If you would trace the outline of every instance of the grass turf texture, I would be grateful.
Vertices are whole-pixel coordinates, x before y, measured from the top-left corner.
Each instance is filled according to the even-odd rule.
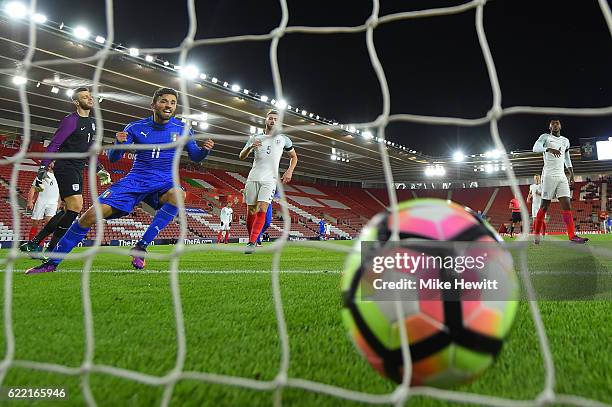
[[[269,273],[184,273],[179,276],[187,340],[186,371],[210,372],[266,380],[274,379],[279,365],[280,353]],[[331,271],[327,273],[282,273],[281,286],[291,352],[290,377],[308,379],[366,392],[381,393],[393,391],[394,385],[380,377],[359,355],[347,337],[340,317],[341,301],[339,285],[344,253],[290,246],[283,253],[280,268],[284,271]],[[128,269],[130,259],[126,256],[102,254],[95,258],[93,269],[111,272],[91,274],[91,290],[95,335],[95,363],[114,366],[160,376],[173,368],[176,355],[175,323],[168,274],[112,272]],[[13,284],[13,325],[16,341],[15,359],[80,366],[85,350],[80,281],[80,273],[61,273],[27,276],[16,272]],[[549,301],[539,303],[556,366],[557,391],[611,402],[612,375],[606,355],[612,354],[610,301]],[[478,380],[457,390],[517,399],[534,399],[543,387],[544,369],[535,331],[526,302],[521,302],[513,330],[497,362]],[[273,393],[185,380],[176,384],[171,403],[181,405],[267,406],[272,404]],[[160,403],[164,389],[102,374],[91,374],[90,383],[98,405],[151,405]],[[253,255],[205,251],[181,256],[180,270],[271,270],[272,254],[257,253]],[[60,387],[68,389],[69,400],[60,402],[38,401],[33,404],[84,405],[79,378],[12,367],[2,386]],[[356,403],[296,389],[285,389],[282,396],[284,405],[360,405]],[[550,260],[564,255],[564,249],[544,246],[529,248],[529,269],[545,269]],[[435,406],[448,404],[431,398],[415,397],[412,405]],[[146,269],[168,271],[168,261],[150,260]],[[591,245],[609,245],[612,239],[606,236],[592,236]],[[83,262],[66,260],[62,269],[79,269]],[[31,260],[20,260],[15,267],[21,270],[38,263]],[[152,247],[155,252],[168,252],[172,247]],[[598,259],[610,268],[611,259]],[[0,342],[1,350],[5,347],[3,332]]]

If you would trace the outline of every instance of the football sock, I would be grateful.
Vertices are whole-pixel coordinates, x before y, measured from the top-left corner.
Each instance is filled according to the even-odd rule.
[[[55,229],[53,232],[53,236],[50,242],[47,250],[53,250],[60,240],[71,226],[75,220],[78,216],[78,212],[67,210],[59,220]]]
[[[247,214],[247,230],[250,237],[253,223],[255,219],[256,214],[251,214],[250,211]]]
[[[535,235],[539,235],[543,225],[546,212],[542,209],[540,208],[537,213],[536,219],[534,223]]]
[[[59,240],[56,247],[51,251],[54,253],[68,253],[85,238],[90,228],[84,228],[80,226],[78,222],[74,222],[70,228],[64,233],[63,238]],[[49,260],[56,265],[57,265],[63,260],[58,258]]]
[[[575,235],[574,221],[573,219],[572,212],[568,210],[563,210],[562,213],[562,217],[567,229],[568,238],[571,239],[576,236]]]
[[[65,212],[61,210],[54,215],[45,225],[38,233],[31,241],[36,244],[40,244],[47,236],[54,232],[60,220],[63,216]]]
[[[150,225],[145,232],[142,237],[137,244],[145,249],[155,238],[175,217],[178,213],[178,208],[170,203],[166,203],[158,210],[155,216]]]
[[[510,235],[512,238],[514,231],[514,227],[512,224],[510,227]]]
[[[546,222],[544,218],[542,221],[542,235],[546,235]]]
[[[227,230],[225,236],[225,243],[229,243],[228,242],[230,234],[230,232],[231,231]]]
[[[254,218],[255,218],[253,222],[252,227],[250,234],[249,242],[254,243],[256,242],[259,235],[265,223],[266,213],[264,212],[257,212]]]
[[[257,241],[257,243],[261,243],[261,239],[263,234],[269,227],[271,223],[271,219],[270,219],[266,216],[265,222],[261,231],[258,236]]]
[[[29,233],[28,240],[31,241],[34,239],[38,232],[38,227],[34,226],[32,226]]]
[[[223,235],[223,231],[220,229],[217,236],[217,242],[220,243],[221,243],[222,235]]]

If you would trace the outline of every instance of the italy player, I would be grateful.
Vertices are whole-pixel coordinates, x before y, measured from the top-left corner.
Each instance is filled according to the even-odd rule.
[[[223,238],[223,232],[225,232],[225,236],[224,243],[227,244],[229,239],[231,225],[233,218],[233,211],[232,207],[231,202],[227,201],[226,205],[221,209],[220,216],[220,221],[221,221],[217,242],[222,244]]]
[[[172,88],[161,88],[154,93],[151,105],[153,116],[128,124],[123,131],[116,134],[116,144],[122,145],[139,144],[150,144],[159,145],[149,150],[138,150],[131,170],[127,175],[99,196],[102,215],[104,219],[118,218],[129,214],[137,204],[143,201],[158,210],[149,227],[136,245],[132,253],[132,265],[139,270],[145,267],[145,259],[141,256],[153,239],[178,213],[177,205],[180,194],[185,198],[185,192],[179,187],[175,187],[172,180],[172,164],[176,152],[176,148],[162,149],[163,145],[176,141],[183,134],[184,124],[179,120],[173,117],[177,106],[178,93]],[[87,234],[89,230],[96,222],[96,209],[92,206],[69,229],[53,251],[55,253],[69,253]],[[201,149],[194,140],[190,139],[184,147],[192,161],[201,161],[207,157],[214,145],[212,140],[207,140]],[[62,259],[50,259],[40,266],[27,270],[26,274],[54,272]],[[123,155],[124,149],[109,152],[109,160],[113,162],[119,160]],[[190,128],[189,137],[194,135]]]
[[[561,124],[557,118],[549,121],[549,133],[542,134],[534,144],[533,151],[543,153],[544,163],[542,174],[542,201],[534,222],[535,238],[535,243],[539,244],[539,237],[550,202],[556,197],[561,205],[563,221],[566,225],[568,237],[571,242],[582,244],[586,243],[589,239],[576,236],[570,198],[570,183],[574,184],[574,175],[569,152],[570,142],[560,134]],[[570,176],[569,183],[564,170],[564,166],[568,168]]]
[[[256,246],[257,239],[265,223],[266,213],[274,195],[281,156],[286,151],[290,157],[289,167],[280,179],[284,183],[289,183],[298,160],[297,155],[290,139],[285,134],[272,134],[278,120],[278,111],[270,110],[266,116],[264,134],[251,136],[239,155],[240,160],[244,160],[254,151],[254,161],[245,186],[245,199],[248,207],[247,220],[247,228],[249,235],[249,240],[245,253],[248,254],[253,253]]]
[[[535,220],[537,216],[537,213],[541,205],[542,193],[541,176],[537,173],[534,177],[534,184],[531,184],[528,195],[526,199],[527,203],[531,203],[531,207],[532,219],[534,223],[534,232],[535,230]],[[542,226],[542,234],[545,235],[546,233],[546,223],[543,219]]]
[[[324,240],[325,236],[325,229],[326,223],[322,216],[321,218],[318,225],[319,227],[319,240]]]

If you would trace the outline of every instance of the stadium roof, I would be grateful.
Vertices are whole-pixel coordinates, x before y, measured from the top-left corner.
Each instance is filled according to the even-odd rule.
[[[72,60],[90,57],[103,47],[93,38],[89,40],[75,40],[69,27],[50,22],[37,27],[36,48],[32,66],[27,74],[26,88],[32,124],[32,133],[35,140],[49,139],[62,117],[72,110],[72,104],[65,91],[76,86],[91,85],[97,61],[77,62]],[[285,124],[301,160],[294,174],[321,179],[380,182],[384,181],[383,167],[377,138],[366,138],[361,132],[323,118],[319,120],[293,106],[285,115]],[[246,94],[243,88],[235,90],[220,77],[215,84],[210,77],[203,79],[198,74],[195,80],[188,81],[188,95],[192,113],[187,119],[194,121],[194,131],[210,135],[216,142],[215,152],[205,164],[237,171],[249,171],[250,161],[239,161],[237,156],[250,134],[263,126],[263,117],[272,106],[272,94],[266,103],[254,89]],[[130,56],[128,48],[118,47],[122,51],[113,54],[105,62],[100,81],[99,101],[104,123],[105,143],[112,143],[115,132],[121,130],[127,123],[151,114],[149,106],[152,93],[160,86],[179,87],[180,70],[158,58],[148,63],[144,55]],[[494,154],[466,156],[462,162],[455,162],[452,157],[431,157],[403,147],[388,145],[387,149],[395,181],[412,181],[438,178],[446,180],[472,180],[506,178],[499,159]],[[26,54],[28,47],[28,24],[24,21],[9,20],[0,15],[0,113],[0,134],[20,136],[22,132],[22,115],[17,86],[12,83],[12,77]],[[529,176],[540,171],[542,166],[541,155],[526,151],[509,153],[510,161],[517,176]],[[572,148],[571,153],[576,173],[603,173],[612,170],[612,161],[581,161],[579,148]],[[445,170],[444,175],[427,177],[426,170],[433,173],[442,166]],[[425,136],[420,134],[405,135],[408,146],[410,138]],[[209,123],[206,130],[199,129],[202,122]],[[288,161],[285,157],[280,166],[286,166]],[[329,125],[322,129],[317,125]],[[332,161],[332,154],[338,159]]]

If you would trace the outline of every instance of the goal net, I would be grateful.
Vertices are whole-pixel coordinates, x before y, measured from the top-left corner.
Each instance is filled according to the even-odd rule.
[[[194,0],[187,0],[189,23],[187,36],[177,48],[141,49],[140,54],[179,54],[178,65],[186,67],[189,53],[196,46],[254,41],[270,42],[269,53],[276,101],[283,100],[283,81],[278,64],[278,45],[286,34],[301,33],[326,35],[340,33],[363,33],[371,65],[379,82],[383,104],[382,112],[373,122],[355,124],[356,129],[375,128],[383,141],[387,124],[395,122],[409,122],[436,125],[475,126],[488,124],[495,149],[506,151],[499,133],[498,123],[503,117],[520,114],[539,114],[589,116],[610,115],[612,106],[597,108],[563,108],[524,106],[503,107],[500,81],[484,28],[484,11],[488,0],[473,0],[457,6],[405,12],[379,16],[379,0],[373,0],[369,18],[360,25],[352,27],[323,27],[289,26],[289,11],[286,0],[279,0],[283,15],[277,27],[267,34],[205,39],[196,39],[197,20]],[[331,247],[321,242],[290,242],[291,217],[287,205],[282,205],[284,228],[281,237],[263,250],[273,252],[271,279],[280,348],[280,363],[274,380],[261,380],[186,369],[187,340],[179,282],[180,260],[198,248],[186,246],[187,224],[184,201],[179,201],[180,232],[177,242],[170,254],[148,253],[146,257],[170,260],[169,275],[176,329],[177,352],[174,368],[164,376],[155,376],[119,367],[95,364],[96,337],[94,330],[90,278],[94,259],[99,252],[126,254],[124,250],[102,247],[103,223],[99,215],[95,228],[97,232],[93,246],[81,252],[69,254],[67,258],[84,260],[81,284],[85,339],[85,354],[80,367],[15,359],[16,344],[13,321],[14,270],[16,261],[24,256],[14,244],[4,260],[4,281],[3,314],[5,350],[0,366],[0,384],[4,383],[8,370],[15,367],[80,377],[83,395],[88,405],[97,405],[89,378],[93,372],[163,388],[162,406],[169,404],[177,383],[184,379],[272,392],[275,405],[283,405],[283,389],[294,388],[325,394],[340,399],[375,404],[405,405],[413,396],[424,396],[452,402],[497,406],[517,406],[556,404],[583,406],[603,406],[602,402],[555,391],[555,366],[529,274],[525,249],[520,255],[520,273],[536,331],[545,371],[544,387],[535,399],[520,400],[426,387],[412,387],[408,386],[411,370],[405,369],[403,383],[387,394],[371,394],[292,376],[288,373],[291,361],[290,346],[291,337],[285,320],[280,278],[282,250],[290,245],[301,245],[329,250],[348,251],[347,247]],[[387,23],[470,12],[475,12],[474,22],[494,101],[485,116],[477,119],[427,116],[408,114],[390,114],[390,92],[374,41],[374,31]],[[99,155],[103,150],[104,121],[99,103],[93,104],[96,123],[96,142],[88,153],[56,153],[52,155],[29,151],[31,140],[31,120],[27,90],[21,85],[19,95],[23,118],[23,137],[19,152],[0,161],[0,165],[11,166],[10,199],[13,221],[14,242],[22,236],[17,185],[20,167],[28,158],[89,158],[89,187],[92,198],[98,195],[95,170]],[[92,79],[92,94],[97,95],[107,58],[126,52],[115,48],[114,0],[105,0],[107,40],[94,56],[79,59],[35,60],[38,25],[33,19],[29,24],[29,42],[23,59],[16,69],[3,69],[2,74],[27,77],[33,67],[50,67],[66,64],[95,64],[95,73]],[[398,202],[388,152],[385,143],[379,144],[393,224],[391,240],[399,240]],[[530,217],[508,158],[504,153],[502,158],[512,190],[521,202],[524,231],[520,238],[527,241],[530,228]],[[180,74],[179,99],[183,113],[187,118],[191,111],[187,78]],[[307,129],[313,131],[337,128],[332,123],[289,127],[288,132]],[[612,33],[612,17],[608,3],[604,0],[598,2],[608,28]],[[405,366],[411,366],[406,333],[404,328],[401,332],[401,342]],[[177,154],[173,164],[175,185],[180,185],[179,166],[181,156]],[[165,148],[184,148],[186,138],[182,137]],[[235,251],[242,249],[218,245],[206,250]],[[37,0],[31,0],[29,13],[33,16],[37,9]],[[139,145],[129,147],[136,150],[150,149],[151,145]],[[283,201],[285,196],[283,185],[279,183],[278,187]],[[612,252],[603,249],[600,254],[612,258]],[[397,306],[398,321],[402,319],[402,308]],[[93,199],[97,212],[102,213],[97,200]],[[280,109],[281,124],[286,113]]]

